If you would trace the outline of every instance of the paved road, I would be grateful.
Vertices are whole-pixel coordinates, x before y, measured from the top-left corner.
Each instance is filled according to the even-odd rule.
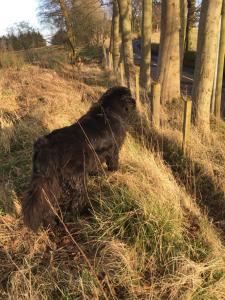
[[[191,95],[192,88],[193,84],[194,72],[194,68],[183,66],[183,71],[181,83],[181,88],[184,94],[186,91],[188,95]],[[140,64],[141,54],[141,41],[142,40],[138,39],[133,41],[134,56],[137,64]],[[156,55],[152,55],[151,60],[151,70],[152,78],[154,79],[156,78],[157,70],[157,64],[158,56]],[[224,77],[222,93],[222,113],[225,120],[225,77]]]
[[[194,71],[194,69],[190,67],[184,67],[183,70],[181,85],[182,90],[186,92],[187,91],[190,96],[193,83]],[[140,64],[141,56],[141,40],[134,40],[133,45],[135,61],[136,61],[136,64]],[[157,64],[158,56],[156,55],[152,55],[151,60],[151,74],[153,79],[156,79],[157,71]]]

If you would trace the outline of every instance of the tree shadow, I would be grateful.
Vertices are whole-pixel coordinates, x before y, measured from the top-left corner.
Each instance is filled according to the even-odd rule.
[[[187,192],[195,199],[197,203],[207,214],[212,220],[214,224],[223,234],[225,237],[225,196],[224,192],[220,186],[218,186],[211,176],[207,174],[207,172],[202,165],[194,161],[189,156],[183,156],[182,147],[159,131],[155,130],[147,120],[138,114],[136,114],[135,121],[135,129],[130,130],[131,135],[138,141],[142,143],[149,149],[160,153],[165,161],[170,167],[175,178],[180,183],[185,187]]]

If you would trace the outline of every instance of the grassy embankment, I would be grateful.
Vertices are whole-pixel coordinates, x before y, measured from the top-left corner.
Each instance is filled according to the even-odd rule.
[[[183,157],[181,150],[182,103],[174,102],[165,109],[163,115],[166,126],[159,132],[154,133],[143,110],[130,127],[129,133],[121,153],[119,171],[88,179],[88,196],[93,208],[90,216],[74,217],[70,223],[63,223],[49,231],[40,230],[37,234],[30,233],[23,225],[20,215],[20,200],[29,180],[31,168],[32,143],[39,136],[56,128],[69,124],[78,118],[104,90],[115,82],[109,73],[104,71],[95,63],[85,64],[80,72],[65,63],[66,58],[62,50],[60,60],[46,50],[46,61],[57,60],[53,67],[43,63],[43,56],[36,65],[22,64],[0,70],[0,122],[1,126],[0,143],[0,240],[0,291],[1,299],[179,299],[225,299],[225,250],[224,246],[225,166],[224,123],[214,129],[206,142],[192,127],[192,139],[190,144],[188,157]],[[77,244],[83,251],[83,255],[78,249]]]

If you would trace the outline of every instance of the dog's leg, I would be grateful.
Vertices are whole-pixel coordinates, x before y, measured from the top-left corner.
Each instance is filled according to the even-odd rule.
[[[118,170],[119,162],[119,149],[118,151],[117,149],[113,151],[111,155],[110,154],[106,156],[106,163],[109,171],[114,171]]]
[[[91,167],[89,172],[88,175],[91,176],[97,176],[101,174],[101,168],[100,159],[98,160],[100,161],[96,161],[95,161]]]
[[[64,207],[63,210],[68,212],[68,214],[72,216],[77,215],[79,215],[86,206],[88,202],[87,200],[86,189],[86,181],[82,176],[78,177],[73,178],[65,183],[64,188],[65,186],[64,194],[66,197],[64,204],[63,202]]]

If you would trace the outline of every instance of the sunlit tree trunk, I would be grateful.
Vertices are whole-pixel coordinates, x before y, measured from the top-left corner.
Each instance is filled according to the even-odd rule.
[[[112,17],[111,27],[110,34],[110,39],[109,50],[112,54],[113,50],[113,15]]]
[[[180,27],[181,25],[180,34],[180,71],[182,77],[183,64],[183,61],[185,46],[186,33],[187,23],[187,0],[180,0]]]
[[[215,115],[217,119],[220,119],[221,113],[221,99],[222,93],[223,77],[224,65],[225,45],[225,0],[223,0],[222,14],[221,25],[220,43],[219,50],[218,69],[217,79],[216,84],[215,106]]]
[[[152,22],[152,0],[143,0],[142,3],[142,36],[141,53],[141,57],[140,78],[140,84],[142,93],[143,95],[143,92],[147,93],[150,91],[151,79],[150,71],[151,55],[151,44]]]
[[[119,22],[119,15],[118,4],[116,0],[114,0],[113,3],[113,12],[112,27],[113,25],[112,37],[113,37],[112,41],[113,65],[114,71],[117,71],[118,69],[119,62],[120,56],[120,41]]]
[[[187,16],[187,21],[186,38],[186,51],[194,50],[193,49],[193,30],[195,23],[195,16],[196,4],[196,0],[187,0],[188,9]]]
[[[222,0],[203,0],[202,2],[198,35],[197,57],[196,58],[194,77],[194,82],[193,89],[192,93],[193,101],[196,107],[195,114],[195,122],[198,127],[202,132],[207,133],[210,129],[210,105],[212,93],[214,77],[214,73],[216,62],[217,44],[218,36],[220,28],[219,27],[222,4]]]
[[[161,85],[161,102],[171,101],[172,99],[180,97],[180,0],[162,0],[161,27],[160,48],[159,52],[158,67],[158,80]]]
[[[121,24],[122,38],[123,52],[124,58],[125,72],[127,83],[127,84],[130,88],[131,82],[131,77],[133,66],[133,51],[132,42],[131,21],[131,4],[130,0],[117,0],[119,9],[120,18]]]

